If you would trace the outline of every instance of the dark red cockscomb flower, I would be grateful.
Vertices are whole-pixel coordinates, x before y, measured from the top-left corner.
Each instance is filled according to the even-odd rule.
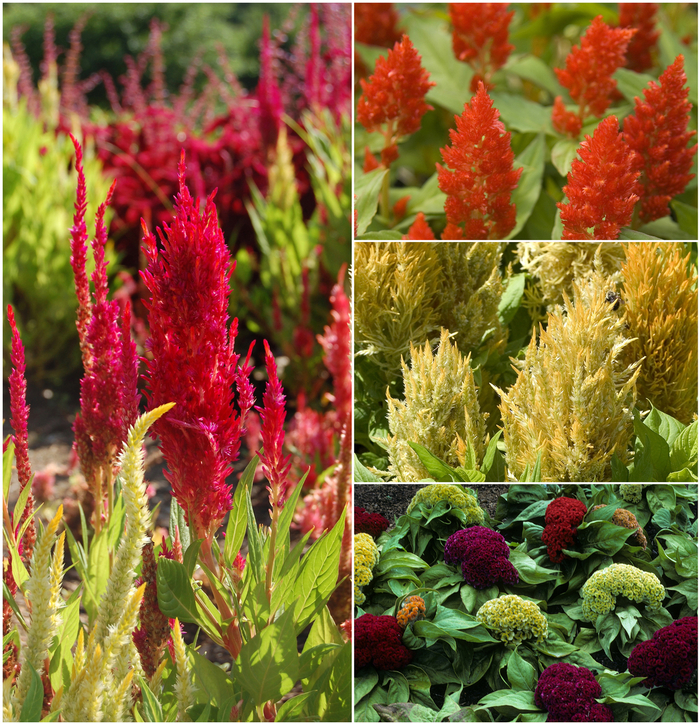
[[[642,683],[646,687],[662,686],[672,690],[682,689],[689,682],[698,669],[698,619],[696,615],[679,619],[655,632],[652,639],[640,643],[632,650],[628,662],[628,669],[633,676],[643,676],[647,677]]]
[[[367,512],[364,507],[354,507],[354,534],[366,533],[375,538],[376,538],[391,525],[385,517],[380,514]]]
[[[478,589],[485,589],[495,584],[500,580],[508,584],[517,584],[519,580],[518,572],[509,560],[510,550],[503,536],[499,533],[483,526],[474,526],[457,532],[450,536],[445,543],[445,563],[461,566],[463,577],[467,583]]]
[[[484,86],[481,82],[477,93],[465,107],[462,115],[455,117],[457,128],[450,131],[450,145],[440,150],[446,167],[437,164],[439,188],[447,195],[445,210],[448,223],[442,235],[443,240],[505,239],[515,226],[516,208],[511,202],[511,193],[516,187],[523,168],[513,169],[514,154],[510,146],[511,133],[507,132]]]
[[[490,80],[494,72],[504,65],[515,46],[508,43],[509,24],[515,11],[508,11],[506,3],[449,3],[450,20],[453,28],[452,37],[454,55],[460,60],[469,63],[475,71],[471,81],[471,93],[478,89],[478,84],[481,80],[487,89],[493,87]]]
[[[355,665],[356,669],[370,664],[379,670],[400,670],[412,662],[412,651],[402,644],[403,630],[394,616],[377,616],[367,613],[354,620],[354,645]]]
[[[602,688],[589,669],[565,663],[557,663],[546,668],[539,677],[535,693],[535,704],[548,712],[547,722],[610,722],[614,721],[610,708],[594,701],[602,695]]]
[[[685,87],[684,57],[680,54],[660,77],[658,85],[652,81],[644,90],[645,102],[635,97],[635,112],[624,120],[624,139],[627,146],[635,152],[634,168],[641,172],[635,191],[640,197],[641,204],[640,219],[647,222],[669,215],[670,211],[668,204],[672,197],[682,192],[694,175],[689,173],[698,144],[687,147],[696,131],[688,131],[691,104],[688,100],[689,88]]]
[[[575,540],[577,527],[582,521],[587,512],[587,506],[581,501],[564,497],[554,499],[548,506],[545,515],[545,526],[542,536],[542,540],[547,546],[549,558],[554,563],[561,563],[566,557],[562,550],[571,547]]]
[[[563,226],[562,240],[617,240],[622,227],[629,226],[638,196],[635,192],[639,172],[635,167],[634,151],[628,147],[618,129],[618,119],[614,116],[609,116],[600,123],[592,136],[586,135],[578,150],[580,158],[573,161],[567,184],[563,189],[570,203],[557,202]]]

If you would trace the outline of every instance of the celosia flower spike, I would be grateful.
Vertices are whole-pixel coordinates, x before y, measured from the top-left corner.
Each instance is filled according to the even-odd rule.
[[[508,28],[515,11],[508,12],[506,3],[449,3],[450,20],[453,28],[452,38],[454,54],[460,60],[471,64],[475,72],[471,82],[471,92],[475,93],[481,80],[487,88],[492,88],[490,81],[492,74],[504,65],[515,46],[508,43]]]
[[[446,240],[483,239],[505,239],[515,226],[516,208],[511,202],[511,193],[516,187],[523,168],[513,169],[514,155],[510,147],[510,133],[499,119],[499,114],[485,88],[480,81],[477,93],[465,107],[461,116],[455,117],[457,128],[450,131],[451,145],[440,150],[447,169],[437,164],[439,188],[447,195],[445,210],[448,223],[441,237]]]
[[[655,29],[655,23],[658,7],[657,3],[639,3],[625,2],[619,4],[620,8],[619,26],[625,28],[636,28],[637,32],[631,39],[627,52],[627,62],[625,66],[637,72],[642,72],[652,67],[653,63],[651,53],[656,47],[660,32]]]
[[[635,167],[642,172],[635,190],[641,201],[640,219],[645,223],[671,214],[668,204],[672,197],[682,192],[694,175],[689,173],[698,144],[687,147],[696,131],[688,131],[691,104],[688,100],[689,88],[685,87],[687,79],[684,69],[684,57],[680,54],[659,78],[659,85],[651,81],[644,90],[645,102],[635,97],[635,114],[626,117],[624,123],[624,140],[635,153]]]
[[[568,176],[568,185],[563,189],[569,201],[568,205],[558,201],[563,227],[563,240],[614,240],[618,238],[620,229],[630,224],[634,207],[638,197],[634,191],[639,172],[634,167],[634,152],[627,147],[618,129],[618,119],[614,116],[609,116],[598,125],[592,138],[587,134],[578,151],[581,160],[575,158]]]
[[[385,138],[382,160],[386,166],[399,155],[396,145],[403,136],[409,135],[419,130],[423,115],[434,108],[425,102],[424,98],[429,89],[436,83],[429,81],[429,74],[421,65],[421,58],[407,35],[404,35],[401,42],[395,44],[393,50],[389,50],[387,58],[379,57],[375,67],[375,73],[367,81],[360,79],[363,92],[357,104],[357,120],[370,132],[381,131]]]
[[[284,456],[282,452],[284,441],[285,397],[282,386],[278,378],[275,360],[270,350],[267,340],[264,339],[265,357],[268,380],[264,394],[262,407],[256,407],[262,420],[262,429],[263,451],[258,453],[263,465],[263,469],[267,478],[271,482],[270,493],[270,502],[273,507],[282,505],[287,496],[289,484],[289,472],[291,464],[291,455]]]
[[[273,67],[273,61],[274,51],[270,41],[269,20],[268,14],[263,15],[263,29],[261,41],[260,57],[261,67],[259,81],[256,93],[260,110],[260,121],[259,121],[261,136],[266,148],[275,148],[279,131],[282,123],[283,105],[280,89],[277,83],[277,76]]]
[[[155,236],[144,227],[144,247],[148,267],[141,274],[151,297],[145,304],[148,310],[151,337],[147,345],[153,357],[146,361],[146,380],[149,409],[174,400],[176,407],[156,423],[151,433],[160,437],[163,454],[168,465],[166,476],[173,486],[173,493],[198,537],[210,539],[231,507],[231,492],[225,481],[230,472],[229,464],[237,458],[246,414],[252,402],[252,391],[246,380],[251,371],[248,362],[237,370],[238,357],[233,350],[237,329],[235,321],[228,329],[229,282],[234,266],[217,220],[213,194],[209,196],[203,215],[185,185],[184,152],[178,170],[180,190],[176,198],[176,215],[172,224],[159,231],[162,251],[158,247]],[[241,414],[237,415],[233,404],[234,382],[241,398]]]
[[[404,240],[436,240],[434,233],[426,221],[425,216],[423,212],[419,212],[416,217],[412,225],[410,226],[406,235],[401,238]]]
[[[559,81],[568,90],[573,100],[579,105],[578,122],[573,119],[577,116],[562,109],[561,99],[555,102],[555,112],[553,119],[555,129],[561,132],[571,132],[578,126],[578,133],[585,118],[589,114],[601,117],[610,104],[612,91],[618,86],[612,76],[616,69],[624,65],[627,46],[637,29],[631,28],[612,28],[605,24],[599,14],[592,22],[582,39],[580,46],[574,46],[566,61],[566,69],[554,69]]]

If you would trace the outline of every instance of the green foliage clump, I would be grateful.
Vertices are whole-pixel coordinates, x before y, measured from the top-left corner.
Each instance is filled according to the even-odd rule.
[[[476,618],[488,628],[494,630],[505,643],[519,643],[527,639],[534,638],[538,641],[544,640],[548,633],[548,623],[546,618],[535,603],[527,601],[516,595],[505,595],[484,603],[476,614]]]
[[[431,507],[435,506],[441,501],[446,501],[453,507],[463,512],[467,520],[466,525],[481,525],[484,521],[484,512],[479,506],[475,494],[469,489],[458,485],[446,484],[436,484],[426,486],[418,491],[409,504],[406,514],[410,514],[419,504]]]
[[[624,564],[613,564],[607,568],[596,571],[586,582],[581,590],[582,600],[582,613],[586,620],[594,621],[600,614],[604,615],[613,610],[616,604],[615,596],[622,595],[629,599],[638,603],[644,602],[652,609],[659,609],[666,594],[664,587],[653,573],[643,571],[633,566]]]

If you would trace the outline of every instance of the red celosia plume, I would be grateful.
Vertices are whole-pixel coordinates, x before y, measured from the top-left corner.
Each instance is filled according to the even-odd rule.
[[[475,72],[471,82],[472,93],[477,90],[479,81],[482,81],[487,89],[493,87],[490,81],[492,74],[504,65],[515,46],[508,43],[508,28],[515,11],[508,12],[506,3],[449,3],[450,20],[453,28],[452,39],[455,56],[460,60],[470,63]]]
[[[644,90],[645,102],[635,97],[635,112],[624,120],[624,140],[635,153],[635,166],[641,173],[636,191],[641,201],[640,219],[646,223],[670,214],[668,204],[672,197],[682,192],[693,176],[690,172],[698,144],[687,147],[696,131],[688,131],[691,104],[688,100],[689,89],[685,87],[684,56],[679,55],[660,77],[658,85],[652,81]]]
[[[230,463],[237,459],[247,414],[253,404],[253,390],[249,378],[252,369],[249,363],[251,350],[242,365],[238,366],[239,356],[233,352],[237,332],[237,319],[228,327],[229,282],[234,266],[218,223],[212,193],[201,216],[198,203],[190,194],[185,184],[184,153],[178,168],[180,190],[176,200],[176,215],[172,224],[159,231],[161,250],[154,235],[144,229],[144,250],[148,265],[141,274],[151,298],[146,302],[151,336],[147,346],[151,358],[146,360],[148,410],[171,401],[177,405],[154,425],[153,434],[160,437],[163,454],[168,466],[165,477],[172,483],[173,493],[198,537],[210,539],[231,507],[231,492],[226,480],[230,472]],[[234,387],[236,388],[239,413],[234,408]]]
[[[446,240],[479,239],[505,239],[515,225],[516,207],[511,202],[511,193],[516,187],[523,168],[513,169],[514,155],[510,147],[510,134],[505,128],[483,84],[479,82],[479,89],[460,117],[456,117],[457,130],[450,130],[451,145],[440,150],[446,167],[437,164],[439,188],[447,195],[445,210],[448,223],[441,237]]]
[[[401,33],[396,29],[399,21],[398,15],[392,3],[354,3],[355,41],[381,47],[391,47],[397,42],[401,41]]]
[[[601,16],[596,16],[582,38],[580,46],[574,46],[566,61],[566,69],[555,68],[555,72],[561,84],[568,89],[572,99],[579,105],[579,113],[575,114],[565,110],[560,96],[555,103],[555,111],[553,115],[553,123],[556,131],[577,135],[586,116],[591,114],[600,117],[610,105],[612,92],[618,87],[612,76],[616,69],[624,65],[627,47],[636,30],[632,28],[612,28],[604,23]]]
[[[423,115],[433,108],[424,101],[427,92],[435,84],[429,80],[429,74],[421,65],[421,58],[412,44],[408,36],[404,35],[402,41],[389,50],[387,58],[382,57],[378,58],[373,75],[367,81],[360,79],[363,92],[357,104],[357,120],[370,132],[381,131],[385,137],[385,147],[386,154],[382,151],[382,159],[386,166],[398,156],[398,150],[394,148],[401,137],[414,133],[419,129]]]
[[[408,230],[407,235],[403,236],[403,240],[435,240],[434,234],[427,222],[423,213],[419,211],[413,223]]]
[[[634,28],[638,31],[631,40],[627,52],[627,67],[637,72],[642,72],[652,67],[653,63],[651,53],[656,47],[660,32],[656,30],[655,24],[658,7],[656,3],[625,3],[619,3],[620,10],[619,25],[624,28]]]
[[[635,203],[638,199],[634,189],[639,173],[634,166],[634,154],[625,143],[618,129],[618,119],[611,115],[599,124],[592,137],[587,134],[578,151],[581,160],[575,158],[568,176],[568,183],[563,190],[569,200],[568,204],[556,203],[561,212],[564,240],[613,240],[618,239],[620,228],[630,224]]]

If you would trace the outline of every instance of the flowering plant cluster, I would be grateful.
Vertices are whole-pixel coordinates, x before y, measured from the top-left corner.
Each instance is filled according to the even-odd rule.
[[[365,597],[361,590],[362,587],[368,585],[372,579],[372,570],[378,562],[380,555],[379,550],[371,536],[366,533],[357,533],[354,537],[353,547],[354,557],[354,573],[353,577],[354,585],[354,600],[356,604],[363,604]]]
[[[458,531],[448,538],[445,544],[445,562],[450,565],[461,566],[462,574],[466,582],[478,589],[490,588],[501,579],[506,584],[518,584],[519,575],[515,567],[509,562],[510,550],[501,534],[483,526],[474,527]]]
[[[696,616],[689,616],[674,621],[673,623],[656,631],[651,639],[640,643],[635,647],[629,657],[628,666],[630,673],[635,676],[647,676],[643,683],[646,687],[663,686],[672,690],[677,690],[685,687],[697,673],[698,620]]]
[[[563,553],[564,549],[571,548],[575,540],[577,527],[582,521],[587,512],[586,505],[581,501],[568,498],[557,498],[548,505],[545,516],[546,525],[542,534],[542,540],[547,546],[547,550],[550,560],[554,563],[561,563],[567,556]]]
[[[695,73],[697,39],[685,29],[696,21],[691,14],[674,5],[622,3],[615,7],[585,6],[579,14],[563,2],[524,6],[489,3],[451,3],[422,7],[365,3],[362,12],[362,28],[374,17],[384,34],[356,33],[356,54],[361,60],[355,139],[357,239],[602,239],[697,238],[694,125]],[[421,107],[410,132],[401,138],[370,123],[372,116],[383,117],[385,96],[373,97],[361,72],[370,73],[376,61],[375,74],[392,81],[392,97],[410,99]],[[380,55],[377,45],[386,47],[395,32],[411,47],[410,68],[422,81],[418,83],[406,71],[406,61],[392,51]],[[392,140],[391,154],[386,154],[388,139]]]
[[[548,711],[547,721],[606,722],[614,721],[612,712],[608,706],[598,703],[594,700],[602,696],[602,689],[591,671],[584,667],[578,667],[565,663],[557,663],[546,668],[539,677],[535,694],[535,703]]]
[[[380,514],[376,513],[369,513],[362,507],[355,506],[354,511],[354,530],[356,534],[364,533],[369,535],[373,538],[378,538],[381,533],[387,529],[390,525],[389,521]]]
[[[403,626],[401,638],[394,638],[411,652],[410,664],[402,672],[383,670],[376,664],[355,670],[355,720],[418,721],[482,720],[512,722],[525,712],[527,718],[550,721],[690,720],[694,718],[697,634],[697,486],[664,484],[648,487],[643,502],[633,506],[636,520],[650,540],[646,550],[635,543],[632,529],[614,524],[613,517],[622,504],[617,485],[589,484],[511,485],[490,508],[486,524],[447,533],[447,525],[434,526],[434,508],[427,517],[416,517],[416,508],[382,536],[382,546],[373,581],[355,621],[365,630],[367,614],[386,621],[381,627]],[[553,566],[541,537],[548,509],[557,500],[579,501],[589,514],[578,524],[576,545],[564,566]],[[387,485],[378,496],[378,484],[356,486],[357,502],[374,501],[381,511],[383,500],[409,499],[404,484]],[[501,563],[510,566],[517,576],[492,577],[480,587],[468,578]],[[357,643],[363,650],[363,664],[372,660],[364,635]],[[590,617],[587,606],[602,603],[606,595],[605,607]],[[455,569],[465,554],[469,576]],[[492,486],[478,486],[479,497],[487,499]]]

